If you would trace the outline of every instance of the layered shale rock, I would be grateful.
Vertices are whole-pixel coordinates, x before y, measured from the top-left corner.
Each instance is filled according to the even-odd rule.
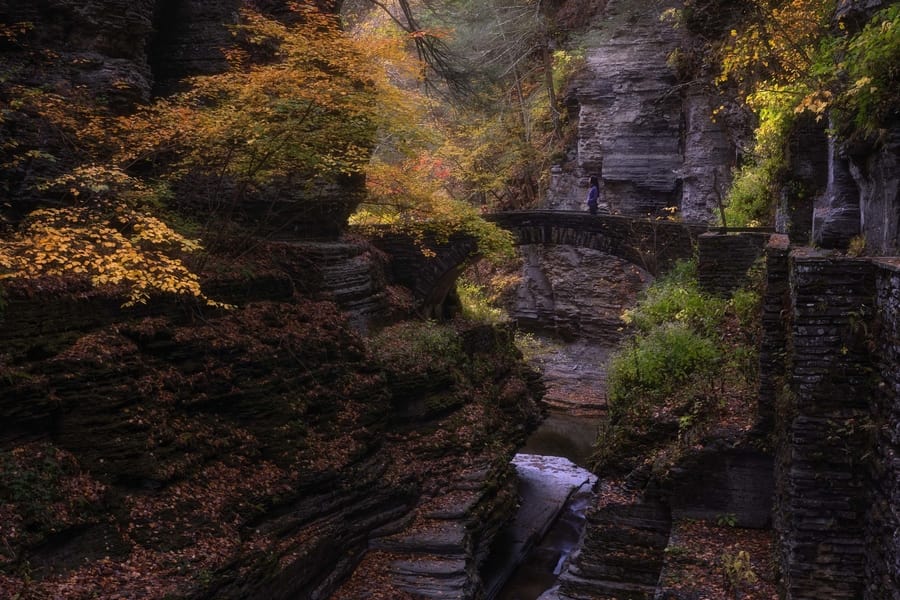
[[[594,250],[561,245],[555,246],[528,245],[519,247],[523,258],[522,282],[517,289],[515,299],[509,309],[510,316],[528,329],[545,331],[569,340],[582,337],[615,344],[621,337],[622,322],[620,318],[623,308],[634,304],[638,295],[652,278],[647,272],[634,265]]]
[[[886,130],[882,146],[859,149],[853,155],[853,149],[847,149],[851,156],[849,169],[859,191],[860,233],[864,236],[868,254],[878,256],[895,256],[900,254],[900,195],[900,126],[895,125],[892,129]]]
[[[586,529],[580,545],[560,579],[558,598],[565,600],[575,600],[595,598],[626,598],[638,600],[652,600],[664,559],[664,550],[668,542],[671,520],[667,507],[656,500],[640,500],[631,492],[615,483],[603,482],[598,493],[600,501],[588,511]]]
[[[692,221],[708,221],[730,180],[730,167],[734,160],[734,147],[723,125],[712,118],[718,100],[689,87],[679,87],[676,72],[668,58],[683,41],[682,34],[669,23],[658,18],[665,9],[678,6],[678,2],[656,2],[651,6],[626,0],[611,0],[595,27],[584,71],[572,84],[567,103],[578,118],[578,142],[574,159],[554,169],[547,206],[568,209],[583,209],[588,177],[599,176],[602,199],[612,211],[627,214],[657,214],[665,207],[678,207],[683,218]]]
[[[365,345],[331,302],[251,301],[230,312],[199,315],[177,305],[153,307],[152,313],[114,315],[99,298],[73,299],[59,319],[44,322],[24,316],[42,314],[40,300],[12,292],[6,308],[0,393],[0,453],[4,531],[0,568],[0,593],[53,596],[101,590],[135,598],[183,597],[204,598],[328,598],[367,553],[387,548],[401,555],[380,578],[362,581],[369,591],[416,589],[473,598],[480,586],[478,568],[497,529],[510,518],[516,502],[512,455],[538,417],[539,382],[519,360],[510,333],[482,327],[443,334],[460,348],[450,356],[438,352],[409,363],[383,362],[390,348]],[[433,562],[418,560],[439,553]]]

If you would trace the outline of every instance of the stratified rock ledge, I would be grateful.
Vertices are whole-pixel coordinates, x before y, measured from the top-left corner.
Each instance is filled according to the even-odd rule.
[[[520,505],[515,519],[501,535],[501,542],[495,546],[489,575],[484,582],[486,599],[493,598],[533,546],[541,540],[559,516],[572,496],[582,490],[590,490],[597,482],[597,477],[588,471],[574,464],[568,458],[517,453],[512,462],[518,472]]]

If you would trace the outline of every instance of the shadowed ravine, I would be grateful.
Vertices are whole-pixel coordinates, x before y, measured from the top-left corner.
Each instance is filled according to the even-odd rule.
[[[546,399],[551,407],[546,418],[521,449],[521,454],[563,457],[583,468],[587,467],[596,437],[600,413],[605,402],[605,365],[608,349],[598,343],[581,340],[569,343],[561,343],[548,339],[542,339],[548,350],[534,357],[532,362],[542,372],[547,389]],[[574,491],[548,531],[530,550],[505,584],[494,597],[498,600],[535,600],[554,585],[566,559],[576,546],[584,525],[584,513],[594,495],[589,486],[584,486]],[[495,553],[502,554],[510,547],[510,540],[502,535],[494,547]]]

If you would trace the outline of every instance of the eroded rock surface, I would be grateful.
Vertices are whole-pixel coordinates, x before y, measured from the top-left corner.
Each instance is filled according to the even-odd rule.
[[[620,328],[623,324],[620,318],[623,308],[633,305],[639,292],[650,282],[651,276],[637,266],[594,250],[570,246],[549,246],[529,245],[520,247],[523,260],[522,283],[517,290],[515,299],[509,314],[522,326],[551,333],[564,339],[587,338],[614,344],[621,338]]]
[[[734,160],[734,148],[723,125],[712,118],[718,103],[716,99],[687,87],[679,89],[675,71],[668,61],[669,55],[683,42],[682,33],[658,16],[666,9],[678,6],[679,2],[659,1],[649,5],[626,0],[611,0],[595,27],[584,72],[573,82],[568,103],[578,107],[578,143],[574,159],[555,169],[547,202],[549,207],[584,210],[588,177],[599,176],[601,183],[601,196],[613,212],[628,214],[658,214],[664,207],[678,207],[682,218],[689,221],[710,221],[720,197],[730,181],[730,167]]]
[[[391,351],[390,335],[381,350],[364,343],[334,304],[301,297],[288,287],[287,298],[245,301],[233,311],[198,315],[175,304],[124,314],[115,302],[88,295],[61,300],[49,321],[42,300],[14,290],[5,309],[0,385],[0,463],[3,549],[0,553],[0,596],[14,596],[26,590],[43,598],[100,592],[134,598],[190,597],[199,598],[328,598],[373,547],[394,553],[392,567],[362,580],[363,590],[402,594],[405,590],[472,597],[481,585],[478,568],[497,529],[511,517],[516,501],[514,469],[508,463],[538,417],[539,381],[517,358],[510,332],[477,327],[449,335],[460,345],[454,359],[439,353],[401,364],[377,358]],[[277,298],[280,280],[275,276],[255,289]]]

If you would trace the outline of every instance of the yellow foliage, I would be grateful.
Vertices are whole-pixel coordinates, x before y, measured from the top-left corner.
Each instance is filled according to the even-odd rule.
[[[759,82],[756,75],[761,70],[765,72],[763,78],[779,84],[794,84],[806,78],[817,51],[817,45],[827,30],[834,8],[835,0],[751,0],[749,4],[756,17],[740,30],[732,30],[722,50],[722,72],[719,80],[724,81],[730,78],[745,87],[753,86]]]
[[[96,287],[121,286],[128,291],[125,306],[146,303],[152,293],[166,293],[201,298],[212,304],[219,305],[207,299],[201,291],[198,276],[187,268],[180,259],[167,255],[172,249],[190,251],[199,249],[198,242],[181,236],[155,217],[122,207],[109,219],[85,208],[39,209],[30,214],[27,223],[12,239],[0,240],[0,279],[52,276],[80,276],[88,279]]]
[[[514,257],[514,248],[511,234],[484,220],[479,212],[466,202],[452,199],[442,187],[442,180],[448,176],[449,170],[442,159],[426,154],[397,164],[374,160],[367,173],[370,201],[362,206],[351,218],[351,223],[374,234],[383,226],[408,233],[418,240],[423,254],[430,257],[435,253],[422,242],[426,233],[433,234],[439,242],[445,240],[453,233],[464,232],[476,237],[480,253],[488,259],[501,260]]]

